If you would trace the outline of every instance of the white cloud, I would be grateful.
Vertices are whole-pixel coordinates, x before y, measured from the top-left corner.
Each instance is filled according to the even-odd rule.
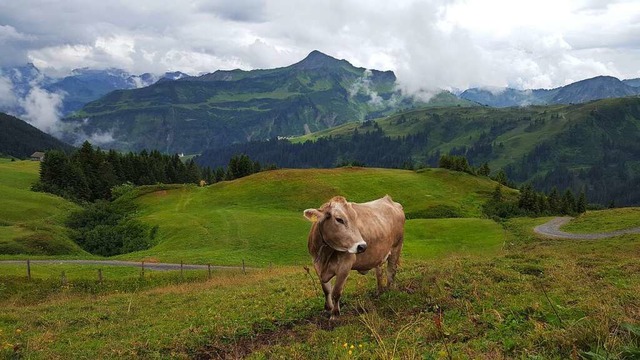
[[[19,100],[20,105],[24,110],[24,114],[20,114],[22,118],[37,128],[52,135],[58,135],[59,131],[60,108],[62,103],[63,95],[49,92],[38,87],[33,87],[24,99]]]
[[[0,76],[0,107],[5,108],[13,108],[17,103],[17,99],[14,92],[12,82],[8,79],[6,77]]]
[[[506,0],[403,0],[393,1],[333,0],[325,1],[271,0],[213,1],[195,0],[176,2],[147,0],[106,2],[94,0],[69,0],[61,3],[41,0],[0,1],[0,44],[8,55],[0,59],[2,63],[32,60],[38,67],[56,70],[87,66],[95,68],[119,67],[134,73],[176,71],[196,73],[235,68],[249,69],[285,66],[300,60],[312,50],[316,49],[366,68],[395,71],[404,88],[413,91],[437,88],[464,88],[477,85],[551,87],[563,85],[569,81],[602,74],[614,75],[624,78],[637,77],[640,58],[640,2],[633,0],[610,1],[594,0],[559,1],[555,0],[516,1]]]

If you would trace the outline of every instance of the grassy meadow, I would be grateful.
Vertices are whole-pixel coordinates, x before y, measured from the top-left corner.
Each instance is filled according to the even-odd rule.
[[[636,227],[640,227],[640,208],[619,208],[599,211],[589,211],[575,219],[561,228],[564,231],[575,233],[585,233],[608,232]]]
[[[59,197],[48,194],[30,191],[30,186],[38,179],[39,169],[39,162],[29,161],[11,161],[7,159],[0,159],[0,198],[2,202],[0,209],[0,254],[16,254],[49,255],[86,254],[69,239],[67,231],[64,225],[64,219],[69,212],[78,208],[78,206]]]
[[[548,240],[535,238],[530,228],[548,219],[517,219],[505,223],[506,232],[500,231],[500,246],[488,251],[455,251],[460,240],[452,237],[448,251],[425,258],[411,257],[409,245],[398,276],[397,287],[376,297],[374,275],[351,274],[346,286],[341,319],[330,323],[322,313],[323,303],[317,281],[309,276],[302,266],[277,266],[249,271],[245,276],[239,272],[217,272],[210,281],[201,277],[181,283],[153,283],[153,277],[138,281],[139,286],[115,287],[108,291],[74,290],[71,284],[39,302],[20,302],[18,298],[0,299],[0,303],[7,311],[0,313],[0,355],[37,359],[80,358],[189,358],[386,359],[469,359],[636,359],[640,351],[640,268],[637,262],[640,245],[640,235],[627,235],[605,241]]]
[[[343,359],[635,359],[640,355],[640,235],[626,235],[604,240],[565,240],[537,238],[531,229],[551,218],[520,218],[498,223],[481,217],[480,207],[496,186],[491,180],[438,169],[417,172],[398,170],[345,168],[326,170],[275,170],[202,188],[193,186],[146,187],[138,188],[139,220],[158,227],[157,244],[148,250],[119,256],[119,259],[228,265],[240,265],[243,259],[249,267],[245,275],[240,269],[214,270],[210,279],[206,270],[176,271],[145,271],[135,268],[69,264],[32,264],[32,280],[27,282],[25,264],[0,264],[0,358],[57,359],[88,358],[161,359],[168,358]],[[303,209],[317,207],[337,193],[359,203],[388,194],[403,205],[408,216],[405,229],[405,244],[396,286],[380,296],[375,294],[375,276],[351,273],[343,296],[342,317],[331,323],[323,313],[322,293],[315,275],[304,269],[312,264],[306,249],[306,238],[310,225],[302,216]],[[579,232],[637,226],[637,208],[591,211],[568,224],[564,230]],[[35,180],[35,165],[20,163],[0,163],[11,170],[0,175],[3,185],[21,176]],[[43,209],[54,200],[48,220],[56,224],[73,205],[55,197],[43,197]],[[5,186],[5,195],[15,198],[29,187],[18,179]],[[2,213],[3,229],[18,226]],[[25,167],[25,175],[6,174]],[[97,269],[103,272],[103,282],[98,282]]]
[[[248,266],[262,267],[274,264],[279,265],[304,264],[308,262],[306,246],[309,223],[302,215],[304,209],[318,207],[335,195],[344,195],[349,201],[362,202],[388,195],[403,205],[407,216],[407,256],[414,251],[421,256],[431,252],[431,242],[423,241],[426,230],[432,223],[444,230],[438,235],[450,240],[449,229],[454,228],[457,235],[484,233],[487,228],[491,228],[490,236],[482,241],[501,241],[500,227],[492,222],[480,219],[480,208],[494,189],[495,183],[487,179],[439,169],[426,169],[420,172],[399,170],[356,168],[341,168],[321,170],[281,170],[264,172],[230,182],[222,182],[206,187],[185,186],[179,189],[154,191],[150,188],[144,190],[145,194],[138,198],[141,208],[138,218],[153,226],[158,226],[158,244],[148,250],[119,256],[118,258],[132,260],[150,259],[168,262],[188,261],[205,264],[240,265],[244,259]],[[468,219],[459,222],[463,227],[447,220],[437,219],[424,220],[419,217],[439,217],[440,213]]]

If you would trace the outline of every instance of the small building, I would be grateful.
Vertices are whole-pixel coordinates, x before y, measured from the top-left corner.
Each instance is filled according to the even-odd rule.
[[[44,152],[37,152],[39,151],[35,152],[30,156],[30,159],[33,161],[43,161],[45,154]]]

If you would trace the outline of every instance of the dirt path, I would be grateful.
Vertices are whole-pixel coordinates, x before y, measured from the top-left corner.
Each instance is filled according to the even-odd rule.
[[[35,264],[39,263],[52,264],[71,264],[94,265],[117,266],[139,267],[143,266],[141,262],[110,260],[30,260],[30,262]],[[181,264],[169,263],[158,263],[144,262],[144,269],[155,270],[180,270]],[[204,270],[208,269],[208,265],[182,264],[183,269],[186,270],[193,270],[200,269]],[[24,264],[27,260],[1,260],[0,264]],[[234,266],[216,266],[212,265],[210,269],[242,269],[242,267]]]
[[[625,234],[636,234],[640,233],[640,227],[633,228],[601,233],[591,233],[583,234],[569,233],[558,229],[574,218],[570,217],[557,217],[544,224],[535,227],[534,232],[538,234],[553,238],[576,239],[600,239],[613,237]]]

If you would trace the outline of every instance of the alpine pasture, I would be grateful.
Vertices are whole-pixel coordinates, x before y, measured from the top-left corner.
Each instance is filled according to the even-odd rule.
[[[116,257],[120,259],[241,266],[243,259],[249,268],[245,274],[238,269],[214,271],[210,280],[205,271],[193,270],[180,275],[149,270],[142,278],[139,269],[110,270],[102,284],[96,278],[96,266],[68,265],[42,265],[29,283],[22,264],[0,264],[0,357],[41,359],[74,358],[211,358],[386,359],[390,358],[453,359],[479,358],[564,359],[636,358],[640,353],[640,235],[626,235],[610,239],[587,241],[536,238],[531,228],[550,220],[522,218],[499,222],[482,217],[481,206],[491,195],[496,183],[484,178],[438,169],[416,171],[351,168],[324,170],[275,170],[209,186],[147,187],[138,188],[139,219],[158,228],[157,244],[147,250]],[[407,216],[405,245],[396,288],[376,297],[374,276],[351,273],[343,299],[343,315],[332,323],[322,314],[323,302],[317,278],[304,269],[312,264],[305,247],[309,224],[302,216],[302,209],[319,206],[333,195],[342,195],[351,201],[367,201],[388,194],[403,205]],[[21,176],[35,180],[38,168],[31,164],[3,162],[0,174],[4,201],[26,202],[28,187]],[[57,198],[33,192],[56,205],[39,200],[34,207],[51,215],[27,220],[51,225],[50,233],[62,228],[64,214],[76,206]],[[621,209],[588,213],[568,224],[587,230],[620,213]],[[0,243],[15,243],[15,233],[22,222],[2,213]],[[76,250],[74,257],[94,257]],[[63,284],[59,276],[62,270],[69,276]],[[25,255],[11,255],[4,258],[27,259]],[[635,224],[633,215],[624,223]]]

